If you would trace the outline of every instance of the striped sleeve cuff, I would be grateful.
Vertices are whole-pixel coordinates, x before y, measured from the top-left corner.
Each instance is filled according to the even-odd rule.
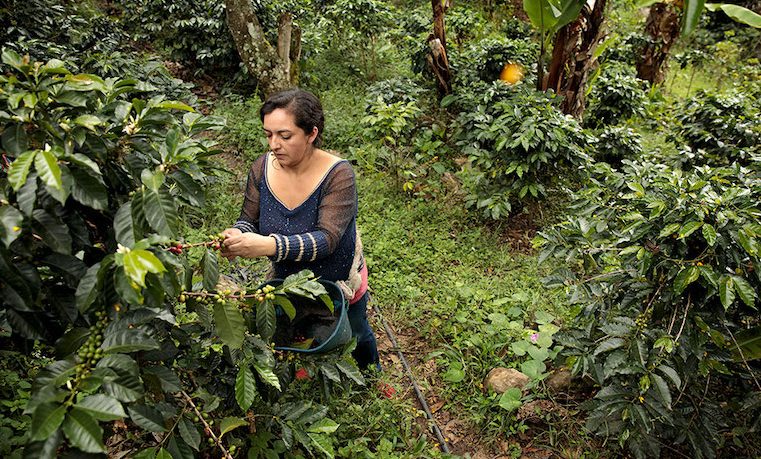
[[[274,238],[276,242],[276,253],[272,261],[279,262],[284,260],[312,262],[329,254],[329,249],[327,237],[321,230],[289,236],[275,234],[269,235]]]
[[[258,233],[258,228],[253,223],[243,220],[238,220],[233,226],[233,228],[237,228],[237,229],[241,230],[241,232],[245,233],[249,232]]]

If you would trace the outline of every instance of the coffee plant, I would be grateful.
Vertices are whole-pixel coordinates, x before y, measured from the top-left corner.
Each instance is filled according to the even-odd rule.
[[[617,124],[634,116],[644,116],[647,97],[642,81],[637,79],[632,68],[619,64],[613,63],[604,67],[599,75],[594,81],[590,95],[590,105],[585,118],[585,124],[595,127],[599,127]]]
[[[606,162],[614,166],[620,166],[623,159],[635,159],[644,153],[641,142],[641,137],[637,132],[630,128],[625,126],[608,126],[599,131],[597,135],[597,140],[594,146],[594,156],[596,160]]]
[[[469,45],[460,51],[453,50],[450,54],[450,63],[454,71],[456,84],[464,86],[471,86],[472,82],[481,81],[489,83],[499,78],[500,73],[505,65],[509,63],[516,63],[528,69],[534,65],[538,51],[537,43],[520,39],[492,38],[486,38]]]
[[[545,198],[547,185],[554,183],[558,177],[589,160],[585,146],[591,142],[591,138],[572,117],[562,114],[556,104],[557,100],[547,93],[538,92],[521,85],[513,89],[498,81],[479,94],[467,94],[443,100],[444,104],[451,103],[463,109],[456,121],[458,129],[457,144],[470,160],[471,167],[464,170],[462,176],[467,191],[466,206],[483,212],[487,216],[496,219],[509,216],[514,204],[530,198]]]
[[[593,399],[586,403],[588,430],[617,441],[637,457],[655,457],[674,449],[693,457],[716,457],[717,450],[744,458],[759,454],[758,431],[761,420],[761,373],[759,369],[761,330],[757,309],[761,275],[759,271],[761,232],[759,170],[736,165],[724,168],[699,167],[688,173],[652,163],[624,161],[624,172],[616,172],[601,164],[597,167],[595,183],[581,192],[565,222],[539,235],[536,242],[541,249],[541,260],[566,260],[572,269],[562,268],[546,279],[547,286],[566,288],[577,311],[573,328],[558,337],[568,366],[600,387]]]
[[[753,154],[759,151],[761,140],[761,111],[751,106],[751,101],[742,95],[718,95],[701,92],[688,100],[677,114],[677,118],[680,123],[677,133],[696,154],[695,163],[722,165],[736,161],[747,164],[753,160]]]
[[[325,409],[311,402],[279,399],[278,393],[291,378],[293,364],[272,348],[278,306],[288,318],[295,314],[292,296],[320,297],[326,290],[305,271],[276,286],[246,290],[218,287],[219,270],[217,254],[222,238],[215,234],[196,242],[183,241],[180,235],[182,208],[203,205],[215,146],[206,133],[223,127],[223,120],[198,114],[190,106],[158,96],[142,100],[139,81],[70,73],[60,61],[32,62],[10,50],[3,50],[0,83],[0,138],[3,150],[0,177],[0,290],[2,297],[0,325],[20,347],[35,340],[54,361],[37,375],[24,411],[32,417],[23,457],[37,458],[54,457],[63,452],[107,453],[104,437],[127,432],[136,457],[194,457],[220,453],[228,457],[257,438],[243,433],[266,425],[283,447],[330,453],[337,424],[325,416]],[[317,368],[326,381],[363,381],[348,355],[349,350],[319,362]]]

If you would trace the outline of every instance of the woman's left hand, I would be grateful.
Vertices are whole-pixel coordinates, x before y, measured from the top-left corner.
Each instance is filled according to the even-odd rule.
[[[227,237],[224,241],[221,249],[221,255],[231,260],[238,256],[246,258],[252,258],[275,255],[276,247],[275,241],[273,237],[260,235],[260,234],[249,232]]]

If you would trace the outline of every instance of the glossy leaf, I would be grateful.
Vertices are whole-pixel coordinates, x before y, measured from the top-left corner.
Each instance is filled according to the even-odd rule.
[[[68,227],[55,217],[43,209],[35,209],[32,213],[32,217],[35,222],[34,229],[42,238],[45,243],[52,249],[57,252],[64,254],[71,254],[72,240]]]
[[[224,304],[216,303],[214,305],[213,311],[216,328],[217,333],[224,343],[233,349],[238,349],[242,345],[246,328],[244,319],[236,304],[231,302],[225,302]]]
[[[500,397],[499,402],[499,406],[509,412],[515,411],[522,406],[521,400],[522,396],[521,389],[513,387],[506,390]]]
[[[66,412],[66,406],[53,403],[46,403],[36,407],[32,419],[30,437],[32,441],[44,440],[55,432],[63,422]]]
[[[31,165],[34,163],[38,151],[28,151],[23,153],[12,162],[8,170],[7,177],[9,183],[16,192],[26,183],[28,175],[31,169]]]
[[[75,181],[75,185],[71,190],[71,196],[80,203],[97,210],[104,210],[108,208],[108,193],[103,183],[99,179],[101,178],[93,176],[91,172],[87,172],[81,169],[71,167],[70,172]]]
[[[218,260],[216,254],[210,250],[207,249],[205,252],[201,262],[203,273],[203,286],[205,290],[212,291],[216,290],[216,287],[219,281],[219,277]]]
[[[336,363],[336,367],[347,377],[355,382],[360,385],[366,384],[364,378],[358,368],[354,364],[349,362],[345,360],[340,360]]]
[[[685,36],[691,34],[697,27],[704,8],[705,0],[684,0],[684,3],[682,17],[682,35]]]
[[[276,326],[276,315],[273,303],[269,300],[265,300],[256,306],[256,324],[258,333],[265,341],[269,341],[274,334]]]
[[[98,420],[103,421],[111,421],[126,417],[126,414],[120,402],[116,399],[103,394],[97,394],[86,397],[74,406],[88,413]]]
[[[116,213],[114,219],[114,227],[116,242],[127,247],[133,247],[135,243],[135,239],[133,225],[131,205],[131,201],[128,201],[122,205]]]
[[[73,446],[85,452],[94,453],[105,453],[106,449],[102,441],[103,431],[93,417],[85,411],[74,408],[68,414],[63,424],[63,431]]]
[[[128,408],[128,411],[133,422],[140,427],[150,432],[165,432],[164,420],[160,412],[155,408],[145,405],[133,405]]]
[[[253,367],[257,372],[261,380],[271,386],[277,388],[275,389],[281,390],[280,382],[277,376],[271,369],[262,367],[258,365],[254,364]]]
[[[731,276],[732,278],[736,293],[737,293],[742,301],[748,306],[755,309],[755,300],[757,296],[756,292],[749,282],[745,278],[738,276]]]
[[[159,345],[157,341],[151,337],[145,332],[138,329],[135,328],[109,332],[105,337],[101,346],[105,353],[127,353],[139,351],[158,349]]]
[[[221,438],[225,434],[239,427],[246,426],[249,424],[243,419],[234,417],[225,417],[220,423],[220,432],[219,437]]]
[[[172,237],[176,234],[176,229],[178,221],[177,209],[174,200],[168,192],[162,188],[157,192],[147,189],[143,193],[143,208],[147,222],[150,226],[160,234]]]
[[[59,166],[58,161],[51,151],[43,151],[41,150],[34,156],[35,168],[39,176],[45,184],[55,189],[60,190],[64,189],[61,175],[61,169]]]
[[[674,286],[673,284],[674,291],[677,295],[681,294],[690,284],[694,282],[698,279],[700,275],[700,271],[699,267],[695,266],[689,266],[689,267],[682,269],[676,276],[674,280]]]
[[[296,310],[291,301],[284,295],[276,294],[274,300],[273,299],[274,304],[280,307],[284,313],[288,316],[290,320],[294,319],[296,315]]]
[[[184,418],[179,421],[178,428],[181,436],[184,441],[190,446],[197,451],[199,451],[200,443],[202,438],[195,425],[188,420]]]
[[[165,272],[166,268],[154,254],[147,250],[138,249],[136,250],[130,250],[123,254],[122,261],[125,272],[138,286],[145,287],[145,277],[148,272],[156,274]]]
[[[736,361],[761,359],[761,326],[757,326],[752,328],[743,330],[735,334],[734,337],[737,344],[733,349],[734,357]],[[737,350],[738,346],[742,353],[742,354]]]
[[[23,214],[14,207],[9,205],[0,206],[0,236],[2,236],[2,242],[8,248],[12,242],[16,240],[21,233],[21,227],[23,220]]]
[[[719,284],[719,290],[720,300],[725,309],[727,309],[731,306],[735,299],[734,283],[732,277],[725,275],[720,278]]]
[[[235,388],[235,394],[236,400],[240,408],[244,411],[248,410],[255,399],[256,393],[256,382],[251,371],[247,366],[243,366],[239,370],[236,377]]]

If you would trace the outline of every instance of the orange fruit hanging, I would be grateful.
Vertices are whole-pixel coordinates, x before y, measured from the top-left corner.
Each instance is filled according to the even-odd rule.
[[[503,68],[500,74],[500,80],[512,85],[517,83],[523,79],[524,75],[524,70],[521,65],[516,63],[508,62]]]

